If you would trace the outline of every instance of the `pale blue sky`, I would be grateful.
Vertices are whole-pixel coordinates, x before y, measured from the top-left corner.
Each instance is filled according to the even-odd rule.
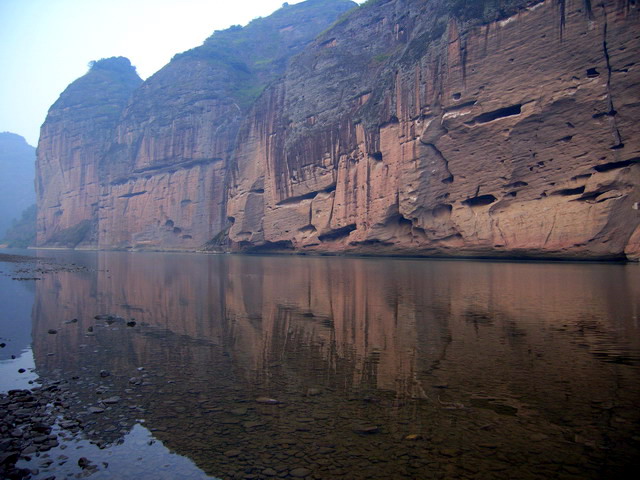
[[[37,146],[39,130],[49,108],[69,83],[86,73],[88,61],[113,56],[127,56],[135,66],[140,76],[145,79],[166,64],[173,55],[199,45],[215,30],[223,29],[235,24],[244,25],[254,18],[268,15],[281,6],[284,0],[0,0],[0,131],[9,131],[24,136],[31,145]],[[292,5],[301,0],[287,0]]]

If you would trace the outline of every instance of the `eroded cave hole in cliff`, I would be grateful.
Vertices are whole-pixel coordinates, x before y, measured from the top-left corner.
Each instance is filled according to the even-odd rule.
[[[432,209],[431,213],[434,218],[441,218],[450,216],[450,215],[452,211],[452,205],[448,204],[438,204],[437,206]]]
[[[578,195],[584,193],[585,189],[585,185],[580,187],[563,189],[556,191],[552,193],[553,195],[564,196],[573,196]]]
[[[307,225],[298,229],[298,232],[302,233],[306,233],[311,234],[318,232],[317,231],[316,227],[314,225],[308,224],[310,225]]]
[[[385,220],[383,224],[385,227],[394,226],[398,226],[413,227],[413,221],[398,213],[397,213],[390,216]]]
[[[624,168],[637,163],[640,163],[640,157],[636,157],[634,158],[622,161],[606,163],[607,164],[597,165],[592,168],[598,172],[606,172],[611,170]]]
[[[589,192],[585,193],[575,200],[575,201],[579,201],[591,203],[598,203],[597,198],[608,191],[610,191],[607,189],[602,189],[591,192]]]
[[[486,195],[482,195],[469,198],[463,201],[462,204],[473,208],[474,207],[486,206],[493,203],[498,200],[494,195],[488,194]]]
[[[334,241],[346,237],[353,231],[357,228],[356,224],[350,224],[343,227],[338,228],[319,236],[318,238],[321,242]]]
[[[481,124],[487,123],[503,118],[517,115],[521,114],[522,108],[522,104],[518,104],[509,106],[481,114],[476,117],[470,121],[465,123],[468,125]]]
[[[294,204],[299,203],[305,200],[313,199],[318,195],[319,191],[314,191],[308,193],[283,199],[276,204],[277,206]]]

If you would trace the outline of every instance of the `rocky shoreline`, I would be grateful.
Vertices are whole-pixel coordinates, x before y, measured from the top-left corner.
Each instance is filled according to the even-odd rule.
[[[64,458],[52,458],[46,453],[61,444],[61,438],[53,430],[66,404],[66,389],[63,382],[57,382],[45,383],[30,390],[22,389],[0,394],[0,452],[0,477],[8,479],[27,479],[40,473],[40,468],[21,468],[16,464],[21,460],[29,462],[35,457],[40,457],[39,467],[47,468],[54,463],[66,462]],[[80,422],[67,420],[60,422],[60,426],[67,428],[72,432],[80,429]],[[82,468],[89,468],[91,464],[87,461]],[[53,475],[45,478],[51,480],[57,478]]]
[[[66,272],[83,271],[87,268],[76,264],[65,264],[59,263],[50,258],[31,256],[10,254],[0,253],[0,263],[18,264],[20,266],[11,272],[11,278],[18,281],[37,280],[41,280],[42,275],[59,272]]]
[[[51,458],[47,453],[52,449],[61,445],[61,432],[56,432],[58,426],[72,434],[79,431],[82,424],[80,420],[60,420],[62,414],[68,405],[66,381],[49,381],[35,380],[39,383],[30,389],[12,389],[5,393],[0,393],[0,479],[27,479],[40,474],[42,469],[46,469],[55,463],[60,465],[65,463],[65,458]],[[4,273],[17,281],[40,280],[42,275],[56,272],[85,270],[85,267],[73,264],[69,265],[61,264],[52,259],[40,257],[0,253],[0,263],[18,264],[16,268]],[[21,461],[30,462],[35,458],[40,458],[37,468],[26,468],[18,466]],[[86,471],[92,470],[92,463],[84,460],[79,467]],[[50,480],[57,478],[53,475],[44,478]],[[19,369],[18,373],[24,373],[25,369]]]

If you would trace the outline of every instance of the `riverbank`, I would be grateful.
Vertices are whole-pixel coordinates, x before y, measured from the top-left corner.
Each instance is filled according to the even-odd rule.
[[[25,425],[25,438],[10,443],[14,467],[23,478],[136,478],[229,479],[304,478],[316,480],[332,478],[490,478],[573,479],[624,478],[637,467],[638,370],[640,355],[636,304],[640,285],[636,266],[605,264],[441,261],[371,258],[130,253],[32,252],[60,263],[86,265],[88,272],[41,275],[42,281],[11,281],[15,270],[41,268],[38,262],[0,264],[4,311],[26,304],[19,315],[6,315],[6,325],[23,325],[23,339],[5,329],[11,340],[2,354],[32,353],[32,366],[8,362],[7,374],[34,381],[1,389],[26,390],[10,400],[13,409],[43,400],[54,409],[33,416],[50,416],[43,433]],[[36,439],[59,444],[39,452]]]
[[[477,261],[500,262],[551,263],[582,263],[589,264],[594,263],[617,264],[640,264],[640,257],[612,256],[582,257],[559,255],[530,255],[526,254],[518,255],[501,254],[493,256],[485,254],[471,255],[444,255],[422,254],[418,252],[375,253],[367,252],[308,252],[270,249],[260,249],[241,251],[204,250],[154,249],[99,249],[83,248],[79,249],[52,247],[34,247],[33,250],[49,251],[103,252],[184,254],[259,256],[306,257],[370,258],[389,259],[409,259],[447,261]],[[32,257],[16,255],[5,255],[30,259],[37,257]],[[2,258],[4,254],[0,253],[0,263]]]
[[[69,264],[61,263],[53,259],[43,257],[0,253],[0,263],[19,264],[19,268],[13,269],[11,273],[12,279],[21,281],[30,280],[40,280],[42,275],[59,272],[74,272],[87,270],[86,267],[78,265],[74,263]]]
[[[61,444],[61,438],[54,431],[58,416],[62,414],[67,403],[66,395],[68,391],[65,387],[63,382],[51,382],[36,386],[32,389],[11,390],[7,393],[0,393],[0,453],[0,478],[12,479],[26,479],[39,474],[41,469],[48,468],[55,463],[65,462],[65,458],[52,458],[46,453]],[[21,460],[29,463],[36,457],[40,459],[38,467],[30,468],[21,468],[16,464]],[[65,420],[65,426],[71,430],[80,430],[80,422]],[[47,478],[54,479],[55,475]]]

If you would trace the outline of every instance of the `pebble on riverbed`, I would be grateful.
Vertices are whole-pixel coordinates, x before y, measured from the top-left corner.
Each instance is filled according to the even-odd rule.
[[[0,452],[0,478],[20,479],[29,477],[32,472],[27,469],[16,468],[16,462],[21,458],[27,459],[31,455],[45,452],[59,445],[56,435],[51,433],[55,418],[49,406],[51,402],[56,401],[59,391],[58,386],[52,385],[45,388],[39,387],[33,391],[25,390],[11,390],[5,394],[0,394]]]
[[[34,457],[39,457],[43,460],[38,464],[38,468],[55,468],[55,464],[62,465],[68,459],[62,458],[54,462],[49,456],[50,450],[57,447],[66,448],[65,442],[92,423],[83,418],[84,413],[76,417],[69,408],[71,394],[65,380],[45,381],[31,390],[14,389],[0,395],[0,479],[25,480],[33,477],[35,470],[16,467],[19,461],[32,461]],[[112,405],[119,403],[122,399],[116,395],[101,400],[100,406],[89,407],[86,411],[94,418]],[[86,473],[80,475],[92,474],[100,467],[84,457],[83,464],[78,466]]]

